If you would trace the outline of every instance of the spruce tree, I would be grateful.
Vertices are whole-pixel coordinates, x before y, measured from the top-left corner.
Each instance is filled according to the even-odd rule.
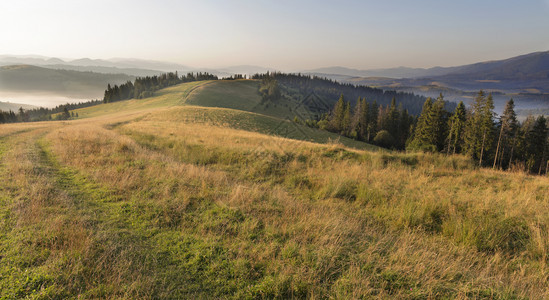
[[[352,120],[350,108],[350,104],[349,102],[345,102],[345,108],[343,117],[341,133],[340,134],[348,136],[351,130],[351,122]]]
[[[514,110],[514,102],[511,98],[506,104],[505,108],[501,117],[499,127],[500,125],[499,135],[496,149],[496,153],[494,159],[493,168],[495,168],[497,164],[497,160],[500,159],[500,168],[504,157],[506,147],[510,142],[514,140],[514,136],[516,132],[517,126],[516,114]]]
[[[408,110],[406,109],[399,109],[400,113],[400,115],[399,120],[400,118],[398,133],[398,148],[403,149],[405,148],[406,142],[410,135],[410,130],[413,123],[413,117],[409,115]]]
[[[396,139],[398,135],[399,123],[399,112],[396,105],[396,101],[395,97],[393,97],[390,105],[387,112],[386,121],[386,125],[384,129],[388,130],[389,133]]]
[[[345,115],[345,111],[346,105],[343,94],[341,94],[341,95],[335,106],[332,116],[331,121],[331,126],[335,132],[341,132],[343,127],[343,120]]]
[[[361,111],[359,113],[359,129],[358,133],[361,140],[367,140],[367,134],[369,121],[370,115],[371,117],[370,110],[370,105],[366,100],[364,97],[361,101],[361,105],[360,107]]]
[[[546,120],[544,116],[539,116],[535,121],[532,127],[528,132],[526,136],[526,162],[527,166],[531,172],[535,172],[540,173],[545,164],[545,151],[547,140],[547,135],[548,129]]]
[[[379,114],[379,105],[378,105],[376,100],[374,100],[374,101],[369,107],[369,112],[370,114],[368,119],[367,134],[367,141],[370,141],[377,133],[378,128],[377,126]]]
[[[449,154],[451,150],[453,154],[461,152],[461,146],[463,142],[463,133],[465,125],[466,119],[466,109],[464,103],[460,101],[453,114],[449,121],[449,128],[447,152]]]
[[[493,119],[494,115],[493,111],[494,107],[493,99],[491,94],[487,97],[481,89],[478,94],[473,103],[471,109],[471,115],[466,124],[464,148],[467,153],[474,159],[479,159],[479,165],[482,165],[483,159],[490,150],[493,140],[493,136],[494,124]]]
[[[437,150],[442,150],[444,146],[444,141],[446,129],[445,115],[444,104],[444,100],[442,94],[441,94],[434,103],[431,109],[428,114],[428,120],[427,118],[429,140],[429,144],[436,146]]]
[[[430,127],[429,120],[429,116],[433,107],[433,103],[431,98],[429,96],[424,103],[422,111],[419,117],[414,131],[413,138],[409,146],[410,149],[419,150],[434,150],[435,146],[432,142],[432,131]]]
[[[65,120],[70,118],[71,116],[66,106],[65,106],[63,110],[63,114],[62,116],[64,120],[65,118]]]
[[[361,139],[361,125],[360,123],[362,111],[362,107],[363,103],[361,97],[359,97],[353,110],[352,120],[351,125],[351,136],[352,136],[357,139]]]

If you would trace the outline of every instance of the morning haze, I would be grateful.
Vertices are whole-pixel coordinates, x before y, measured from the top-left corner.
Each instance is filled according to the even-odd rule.
[[[72,59],[85,57],[106,59],[116,57],[163,60],[205,68],[218,68],[236,65],[258,65],[286,71],[296,71],[332,66],[342,66],[360,69],[384,68],[401,66],[414,67],[451,66],[510,57],[548,49],[549,7],[547,0],[508,1],[322,1],[161,1],[30,1],[3,1],[0,5],[0,26],[3,38],[1,50],[2,54],[35,54]]]

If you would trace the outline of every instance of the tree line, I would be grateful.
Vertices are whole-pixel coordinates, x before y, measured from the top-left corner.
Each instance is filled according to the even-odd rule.
[[[374,101],[370,103],[364,98],[359,98],[354,107],[341,96],[330,112],[325,114],[318,120],[307,120],[303,123],[309,126],[327,130],[345,136],[392,149],[433,152],[439,152],[449,154],[464,154],[477,161],[479,166],[491,167],[505,170],[510,169],[518,169],[539,174],[547,173],[549,165],[549,131],[547,119],[543,115],[538,117],[529,116],[522,123],[517,120],[513,98],[507,102],[502,115],[498,117],[494,111],[493,96],[480,90],[469,109],[461,101],[451,113],[446,108],[446,102],[441,94],[437,99],[426,98],[421,112],[417,118],[410,114],[393,98],[390,105],[383,106]],[[301,122],[296,117],[295,122]]]
[[[480,166],[486,166],[502,169],[520,169],[539,174],[547,173],[549,152],[548,127],[546,118],[542,115],[536,118],[529,116],[523,122],[519,122],[516,116],[513,98],[507,102],[502,115],[498,117],[494,112],[494,103],[492,95],[479,91],[469,110],[461,101],[452,113],[442,109],[442,95],[433,102],[429,97],[425,102],[423,108],[406,149],[435,151],[450,154],[465,154],[476,160]]]
[[[72,110],[92,106],[102,103],[102,100],[90,100],[90,101],[75,103],[70,104],[70,103],[59,105],[53,108],[43,108],[43,107],[25,110],[23,108],[19,108],[18,112],[16,113],[11,110],[7,111],[0,111],[0,123],[32,122],[38,121],[63,120],[78,116],[73,112],[68,112]]]
[[[365,98],[359,97],[354,106],[341,95],[330,113],[323,114],[319,120],[305,120],[305,125],[322,129],[364,142],[373,143],[383,147],[403,150],[410,135],[410,129],[414,123],[416,118],[403,108],[401,103],[397,106],[395,97],[388,106],[379,105],[376,100],[370,103]],[[294,119],[295,122],[301,122],[297,119]]]
[[[139,77],[135,79],[133,83],[129,81],[119,86],[117,85],[111,86],[109,83],[104,93],[103,103],[107,103],[131,99],[140,99],[150,97],[152,96],[154,92],[160,89],[179,84],[188,82],[208,80],[217,80],[218,77],[207,72],[189,73],[180,77],[177,72],[171,72],[156,76]]]

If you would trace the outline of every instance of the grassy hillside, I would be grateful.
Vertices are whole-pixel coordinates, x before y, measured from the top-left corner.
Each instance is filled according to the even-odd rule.
[[[321,144],[261,134],[273,117],[231,109],[179,105],[216,85],[209,83],[191,83],[166,89],[149,99],[115,103],[79,110],[80,120],[57,122],[1,125],[0,138],[0,298],[122,298],[127,299],[200,298],[343,298],[427,299],[434,298],[543,299],[549,292],[549,182],[547,178],[475,168],[466,157],[420,154],[406,154],[357,150],[337,143]]]
[[[293,104],[273,106],[265,106],[260,103],[261,99],[257,91],[258,82],[248,80],[244,81],[204,81],[187,83],[173,87],[167,88],[155,93],[155,97],[110,103],[77,110],[80,118],[107,116],[114,113],[136,115],[153,111],[163,111],[154,115],[155,122],[167,119],[183,123],[204,123],[295,139],[323,143],[336,141],[352,148],[376,150],[380,148],[375,146],[343,137],[335,134],[294,123],[289,119],[294,116],[291,108]]]
[[[214,82],[210,85],[197,91],[198,92],[192,94],[186,102],[187,104],[211,107],[217,107],[228,108],[247,111],[254,112],[279,118],[291,120],[296,114],[296,108],[298,113],[304,114],[299,109],[301,108],[295,103],[282,98],[275,104],[272,103],[266,104],[261,103],[261,97],[258,91],[259,85],[259,81],[247,80],[237,80],[235,81],[220,81]]]

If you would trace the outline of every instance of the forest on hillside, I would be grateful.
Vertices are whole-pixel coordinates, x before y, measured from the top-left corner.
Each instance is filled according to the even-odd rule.
[[[376,144],[383,147],[411,151],[440,152],[448,154],[464,154],[477,161],[478,165],[506,170],[522,170],[537,174],[547,174],[549,167],[549,131],[547,119],[542,115],[537,117],[529,116],[523,123],[517,120],[513,99],[509,100],[501,116],[494,113],[493,95],[484,93],[481,89],[470,108],[466,108],[462,101],[453,111],[446,110],[442,94],[435,100],[426,98],[421,113],[417,118],[408,114],[407,110],[397,107],[395,99],[387,106],[383,107],[375,102],[369,103],[364,99],[359,98],[354,108],[341,96],[333,109],[320,120],[305,120],[306,125],[334,132],[344,136]]]
[[[331,79],[308,75],[296,74],[289,74],[277,72],[268,73],[262,74],[254,74],[251,79],[263,79],[270,78],[274,79],[281,88],[291,96],[292,94],[307,95],[313,93],[324,102],[324,104],[330,107],[336,103],[342,93],[346,98],[351,100],[351,104],[356,104],[357,99],[364,98],[369,102],[373,102],[375,100],[378,105],[385,106],[390,105],[394,97],[400,105],[412,115],[420,115],[423,104],[426,98],[412,93],[391,91],[374,88],[362,85],[355,85],[348,83],[341,83]],[[455,103],[445,102],[446,109],[453,110],[456,105]]]
[[[546,174],[549,168],[549,150],[548,123],[544,115],[536,117],[530,116],[523,122],[518,122],[513,99],[509,100],[502,115],[498,116],[494,111],[494,101],[492,95],[479,90],[472,105],[467,109],[462,101],[456,106],[445,101],[442,94],[436,99],[426,98],[418,115],[409,112],[409,108],[417,103],[420,97],[403,93],[393,93],[400,98],[392,97],[389,103],[379,102],[377,97],[370,98],[372,93],[383,99],[385,95],[394,95],[374,89],[341,84],[325,79],[308,76],[274,73],[253,76],[261,81],[259,90],[265,102],[276,102],[283,97],[292,98],[292,89],[300,91],[301,95],[309,93],[319,94],[331,100],[320,99],[326,103],[333,103],[334,99],[338,99],[333,105],[311,119],[305,119],[295,116],[294,122],[336,133],[344,136],[390,149],[414,151],[439,152],[450,154],[464,154],[477,161],[478,165],[506,170],[523,170],[536,174]],[[358,95],[354,103],[345,99]]]

